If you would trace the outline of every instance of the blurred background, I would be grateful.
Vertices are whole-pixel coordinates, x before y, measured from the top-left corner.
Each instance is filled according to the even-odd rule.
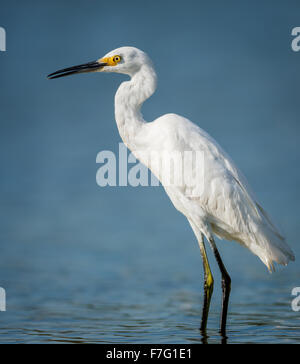
[[[114,118],[113,97],[124,76],[111,74],[82,75],[49,82],[46,75],[61,68],[91,61],[120,46],[131,45],[146,51],[154,62],[159,78],[157,93],[143,106],[144,119],[151,121],[164,113],[173,112],[188,117],[212,135],[230,155],[245,175],[261,203],[283,230],[296,256],[297,261],[271,275],[258,258],[234,242],[216,241],[233,280],[228,320],[228,342],[300,342],[299,313],[291,310],[291,289],[300,285],[299,205],[300,53],[291,51],[292,29],[299,25],[300,1],[211,1],[173,0],[149,1],[117,0],[110,2],[97,0],[49,1],[0,1],[0,26],[6,28],[7,52],[0,52],[0,159],[1,167],[0,190],[0,286],[7,290],[7,312],[0,312],[0,342],[23,342],[182,343],[201,342],[199,331],[203,293],[202,263],[197,242],[184,216],[176,211],[161,187],[99,187],[96,183],[96,154],[104,149],[117,153],[120,140]],[[221,299],[220,276],[212,255],[208,253],[216,281],[208,327],[209,342],[219,342],[218,325]]]

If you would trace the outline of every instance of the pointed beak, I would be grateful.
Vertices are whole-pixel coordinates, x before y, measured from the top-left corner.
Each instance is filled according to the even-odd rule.
[[[95,61],[80,65],[62,69],[48,75],[47,77],[48,79],[52,79],[59,78],[75,74],[84,73],[95,72],[99,71],[108,64],[104,62],[101,62],[101,60],[98,61]]]

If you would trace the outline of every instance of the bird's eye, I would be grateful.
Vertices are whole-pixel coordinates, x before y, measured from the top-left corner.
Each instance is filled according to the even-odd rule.
[[[115,63],[119,63],[121,61],[121,57],[119,56],[115,56],[113,59],[113,60]]]

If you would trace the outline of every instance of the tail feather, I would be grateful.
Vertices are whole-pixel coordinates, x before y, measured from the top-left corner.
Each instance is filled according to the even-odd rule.
[[[279,234],[274,228],[273,224],[271,229],[268,225],[263,225],[258,228],[256,227],[257,231],[250,236],[250,244],[247,244],[251,251],[258,256],[267,267],[270,272],[275,270],[273,262],[283,265],[287,265],[289,261],[294,261],[295,257],[293,252],[286,242],[284,237]]]

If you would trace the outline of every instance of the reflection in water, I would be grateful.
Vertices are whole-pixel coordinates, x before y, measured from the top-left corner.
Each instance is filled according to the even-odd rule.
[[[95,291],[96,279],[86,286],[86,291],[77,291],[75,283],[69,291],[66,286],[62,286],[56,292],[50,291],[50,287],[44,291],[32,296],[31,305],[26,305],[25,296],[22,309],[12,298],[9,311],[0,318],[2,322],[0,332],[1,342],[45,343],[50,342],[87,343],[147,343],[151,342],[168,343],[183,343],[187,344],[198,343],[208,344],[213,343],[244,343],[271,342],[275,343],[286,342],[300,342],[299,327],[299,318],[282,306],[274,304],[268,304],[263,307],[259,302],[232,304],[230,308],[227,337],[222,337],[219,332],[219,309],[217,303],[212,307],[208,330],[201,333],[199,329],[200,315],[199,302],[200,296],[194,291],[179,291],[175,289],[166,289],[163,294],[164,298],[156,292],[157,287],[150,290],[136,292],[133,287],[138,287],[141,283],[140,279],[135,278],[132,287],[123,288],[121,282],[115,282],[115,290],[104,288],[101,293]],[[77,281],[79,288],[84,279]],[[177,300],[170,304],[169,297]],[[94,301],[93,305],[87,301]],[[14,292],[10,291],[13,298]],[[265,298],[267,300],[267,291]]]

